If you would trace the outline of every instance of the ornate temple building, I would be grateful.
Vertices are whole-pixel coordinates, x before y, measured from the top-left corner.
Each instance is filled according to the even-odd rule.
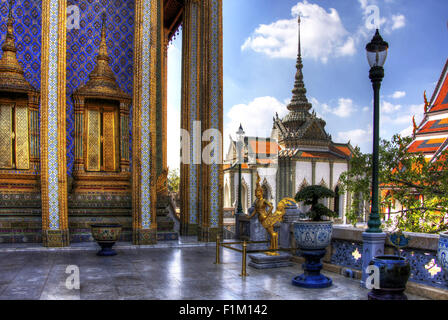
[[[178,235],[167,212],[167,131],[169,124],[167,117],[167,46],[179,28],[183,28],[181,129],[191,131],[195,122],[201,122],[200,133],[213,129],[222,132],[222,0],[217,0],[11,0],[0,3],[2,46],[0,65],[0,242],[36,242],[52,247],[67,246],[72,242],[91,241],[90,223],[120,223],[123,227],[121,241],[131,241],[135,244],[151,244],[158,240],[177,239]],[[181,165],[181,234],[194,235],[201,241],[211,241],[222,232],[222,161],[196,164],[187,161]],[[216,141],[218,148],[213,151],[215,156],[222,157],[222,141]]]
[[[303,80],[303,67],[300,43],[300,17],[299,20],[299,44],[294,87],[292,91],[293,96],[288,106],[289,113],[281,120],[277,114],[273,120],[273,127],[271,137],[267,138],[255,137],[244,137],[243,152],[244,162],[242,166],[242,195],[243,211],[250,207],[255,198],[254,189],[257,172],[261,178],[265,198],[277,204],[282,198],[292,197],[305,186],[312,185],[321,185],[331,189],[336,192],[335,199],[325,199],[324,203],[331,209],[339,213],[340,220],[344,222],[347,205],[351,200],[349,194],[341,194],[339,184],[339,176],[348,169],[349,163],[353,150],[350,143],[342,144],[333,142],[330,135],[325,131],[325,121],[317,117],[315,112],[310,113],[312,106],[308,101]],[[226,157],[224,180],[224,201],[225,207],[230,206],[235,207],[238,195],[238,166],[233,165],[237,155],[237,141],[232,141]],[[302,203],[301,208],[305,209]]]
[[[417,126],[414,119],[413,123],[414,127],[413,132],[413,141],[409,147],[409,152],[422,152],[428,160],[432,161],[437,159],[442,152],[447,149],[448,145],[448,60],[447,60],[430,101],[427,101],[426,92],[424,96],[425,101],[424,110],[424,117],[420,124]]]

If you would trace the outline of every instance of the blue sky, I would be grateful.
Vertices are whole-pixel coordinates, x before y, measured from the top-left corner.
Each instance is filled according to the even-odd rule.
[[[448,28],[448,2],[444,0],[323,0],[223,0],[224,53],[224,147],[226,152],[229,133],[234,136],[240,121],[248,135],[269,136],[275,111],[281,116],[286,114],[294,79],[297,50],[297,14],[302,15],[302,53],[304,65],[304,78],[308,97],[318,115],[327,122],[326,129],[335,142],[348,142],[361,147],[362,152],[371,152],[372,89],[368,74],[369,69],[364,48],[374,34],[374,29],[370,29],[365,25],[372,13],[372,4],[379,9],[380,33],[390,46],[382,87],[381,138],[389,138],[396,133],[410,134],[413,114],[419,122],[423,113],[423,91],[427,90],[429,100],[447,58]],[[179,126],[180,113],[181,35],[170,44],[168,72],[168,120],[173,129]],[[169,167],[178,167],[178,131],[169,129]]]

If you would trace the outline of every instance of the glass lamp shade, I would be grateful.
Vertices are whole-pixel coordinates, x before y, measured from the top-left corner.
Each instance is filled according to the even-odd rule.
[[[371,42],[367,44],[366,48],[367,54],[367,59],[369,64],[371,68],[374,67],[383,67],[385,63],[387,56],[389,44],[384,41],[379,33],[378,28]]]
[[[239,129],[236,133],[238,137],[239,140],[242,140],[244,136],[245,133],[243,129],[241,123]]]

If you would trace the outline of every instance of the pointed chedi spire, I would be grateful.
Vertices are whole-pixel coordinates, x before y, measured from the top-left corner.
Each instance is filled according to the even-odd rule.
[[[78,94],[103,94],[106,96],[125,96],[127,95],[117,84],[115,76],[109,63],[110,59],[107,48],[107,40],[106,13],[104,10],[102,14],[101,39],[99,47],[99,52],[96,58],[97,62],[94,70],[90,73],[88,82],[83,86],[82,86],[75,92]]]
[[[14,0],[9,0],[9,7],[7,25],[7,30],[5,40],[1,48],[3,52],[0,62],[0,88],[10,88],[28,90],[34,90],[30,84],[25,80],[24,73],[22,66],[17,59],[17,49],[15,45],[14,26],[15,20],[12,11],[14,3]]]
[[[303,75],[302,71],[303,67],[301,52],[301,33],[300,35],[301,19],[299,14],[298,21],[298,53],[296,67],[297,71],[295,77],[294,87],[292,91],[293,95],[291,100],[287,107],[289,112],[282,120],[283,124],[291,133],[296,131],[305,123],[307,119],[311,117],[309,111],[312,107],[311,103],[308,102],[306,95],[306,91],[303,79]]]
[[[292,99],[290,103],[287,107],[290,111],[309,111],[312,107],[308,100],[306,96],[306,90],[305,85],[303,79],[303,71],[302,73],[303,66],[301,54],[301,19],[299,14],[298,21],[298,53],[296,66],[297,70],[295,77],[294,87],[292,91],[293,95]]]

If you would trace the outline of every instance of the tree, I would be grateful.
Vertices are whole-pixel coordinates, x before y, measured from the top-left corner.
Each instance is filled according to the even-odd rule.
[[[169,170],[168,179],[168,190],[171,192],[178,193],[179,191],[180,180],[179,171],[178,169],[173,169],[175,170]]]
[[[413,232],[436,233],[448,230],[448,226],[446,218],[448,213],[448,164],[447,159],[448,151],[443,152],[436,161],[428,161],[422,153],[412,153],[408,151],[412,138],[408,137],[404,138],[396,134],[390,141],[381,140],[379,156],[379,179],[381,191],[380,196],[380,207],[382,213],[387,208],[391,210],[393,218],[386,221],[383,226],[395,230]],[[348,209],[347,218],[352,224],[356,225],[357,217],[357,209],[362,201],[371,201],[371,178],[372,158],[371,154],[362,154],[357,146],[350,162],[350,169],[341,175],[341,180],[344,191],[360,195],[351,204]]]
[[[336,217],[339,215],[326,207],[322,204],[318,202],[320,199],[334,197],[335,195],[333,191],[325,187],[318,185],[312,185],[304,188],[296,194],[295,199],[297,202],[304,201],[305,205],[311,205],[309,212],[305,214],[314,221],[323,221],[323,216],[330,217]]]

